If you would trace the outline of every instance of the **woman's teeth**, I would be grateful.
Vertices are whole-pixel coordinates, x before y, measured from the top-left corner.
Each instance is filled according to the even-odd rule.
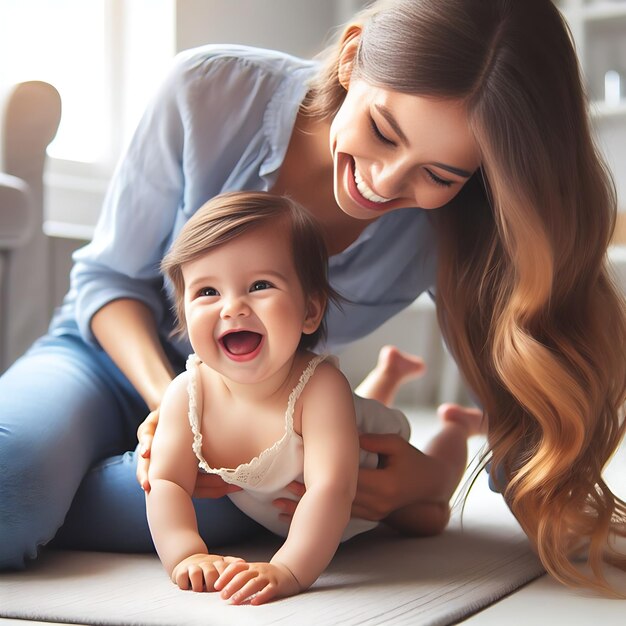
[[[354,170],[354,177],[357,188],[361,195],[366,199],[372,202],[379,203],[389,202],[389,199],[380,196],[373,192],[367,185],[356,168]]]

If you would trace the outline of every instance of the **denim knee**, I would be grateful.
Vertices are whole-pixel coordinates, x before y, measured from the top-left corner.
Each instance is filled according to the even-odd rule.
[[[27,561],[36,557],[40,546],[50,540],[62,522],[64,514],[50,497],[51,489],[46,478],[52,468],[46,467],[45,459],[39,459],[31,454],[24,442],[20,442],[16,437],[11,437],[2,429],[0,433],[0,538],[0,569],[23,569]]]

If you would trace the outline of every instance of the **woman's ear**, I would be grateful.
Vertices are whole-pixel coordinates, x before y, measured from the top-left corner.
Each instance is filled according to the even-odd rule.
[[[321,323],[326,308],[322,298],[318,295],[310,296],[307,305],[307,309],[302,332],[305,334],[311,334],[317,331]]]
[[[345,30],[342,36],[340,46],[341,49],[338,61],[338,79],[343,88],[347,90],[349,85],[350,80],[352,73],[354,62],[356,58],[362,30],[360,26],[355,24],[350,24]]]

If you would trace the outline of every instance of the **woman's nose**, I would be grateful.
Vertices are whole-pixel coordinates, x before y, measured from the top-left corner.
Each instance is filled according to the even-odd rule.
[[[402,195],[403,187],[406,183],[407,177],[407,168],[400,163],[394,162],[389,162],[385,163],[381,162],[374,170],[373,175],[373,179],[374,191],[379,195],[388,199],[392,199]]]

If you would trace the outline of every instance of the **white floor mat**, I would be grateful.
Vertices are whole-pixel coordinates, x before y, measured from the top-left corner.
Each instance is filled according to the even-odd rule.
[[[46,552],[24,572],[0,574],[0,617],[84,624],[174,625],[283,624],[313,625],[452,624],[481,609],[541,574],[543,570],[519,527],[499,495],[489,492],[485,474],[479,477],[468,499],[461,523],[460,511],[456,510],[448,530],[441,536],[423,539],[407,539],[383,528],[361,536],[342,546],[328,569],[307,593],[262,606],[230,606],[213,593],[197,594],[178,590],[169,580],[155,556],[92,553],[88,552]],[[257,560],[270,558],[279,541],[269,538],[259,544],[228,548],[229,553]],[[431,412],[428,421],[411,416],[415,427],[413,441],[422,442],[436,424]]]

